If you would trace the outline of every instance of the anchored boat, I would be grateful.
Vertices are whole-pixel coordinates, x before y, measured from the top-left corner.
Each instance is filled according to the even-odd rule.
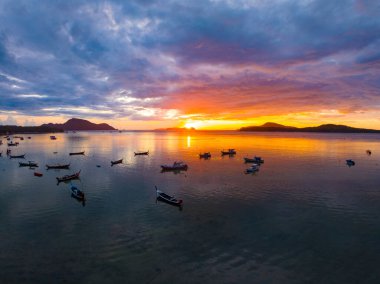
[[[47,170],[52,169],[69,169],[70,165],[71,164],[58,164],[54,165],[46,165],[46,168]]]
[[[68,154],[70,155],[84,155],[85,151],[81,151],[83,152],[72,152]]]
[[[230,149],[226,150],[222,150],[221,153],[223,155],[234,155],[236,154],[236,150],[234,149]]]
[[[253,164],[250,168],[246,169],[245,172],[247,174],[251,173],[255,173],[255,172],[259,171],[260,166],[257,164]]]
[[[81,170],[80,171],[74,174],[70,175],[66,175],[62,177],[58,177],[56,178],[59,184],[60,181],[61,182],[67,181],[75,179],[78,179],[80,174]]]
[[[248,158],[244,157],[244,161],[247,163],[260,163],[258,164],[264,163],[264,160],[260,157],[256,156],[253,158]]]
[[[210,152],[206,152],[204,153],[200,153],[199,156],[201,160],[202,158],[205,159],[209,159],[211,157],[211,153]]]
[[[14,159],[15,158],[19,158],[24,159],[26,154],[22,154],[24,155],[10,155],[8,156],[12,159],[13,158]]]
[[[161,165],[162,170],[165,171],[172,171],[187,170],[188,168],[187,164],[185,164],[182,162],[176,162],[176,161],[172,164],[174,165]]]
[[[139,151],[141,152],[134,152],[135,157],[137,155],[149,155],[149,151],[143,152]]]
[[[178,206],[182,206],[183,202],[184,201],[176,199],[174,196],[171,196],[159,190],[158,190],[157,186],[155,186],[156,190],[156,195],[158,200],[161,200],[172,205]]]
[[[71,186],[72,196],[80,200],[84,200],[85,198],[85,196],[83,192],[76,187],[76,186],[73,185]]]
[[[19,162],[19,166],[22,167],[38,167],[38,164],[37,163],[32,161],[28,161],[27,163],[23,162]]]
[[[121,164],[123,161],[123,159],[119,159],[121,160],[111,161],[111,166],[115,165],[116,164]]]

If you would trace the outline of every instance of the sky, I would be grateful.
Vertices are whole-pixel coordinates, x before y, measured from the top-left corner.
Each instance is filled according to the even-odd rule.
[[[268,121],[297,126],[310,126],[325,123],[346,124],[352,126],[380,129],[380,1],[366,0],[348,1],[332,0],[271,0],[209,0],[181,1],[163,0],[95,1],[0,0],[0,124],[37,125],[49,122],[61,123],[72,117],[87,119],[93,122],[106,122],[120,129],[150,129],[166,127],[194,127],[198,129],[236,129],[243,126],[259,125]]]

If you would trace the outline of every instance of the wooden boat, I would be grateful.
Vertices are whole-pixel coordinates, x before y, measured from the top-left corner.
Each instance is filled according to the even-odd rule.
[[[371,155],[372,154],[371,150],[366,150],[367,155]]]
[[[10,142],[9,141],[8,146],[12,147],[10,146],[17,146],[20,144],[18,142],[12,143],[14,142]]]
[[[355,165],[355,162],[353,160],[349,159],[347,160],[346,161],[347,165],[350,167]]]
[[[46,168],[47,170],[52,169],[69,169],[70,165],[71,164],[58,164],[54,165],[46,165]]]
[[[12,159],[13,158],[20,158],[24,159],[26,154],[22,154],[24,155],[10,155],[8,156]]]
[[[182,162],[174,162],[173,165],[161,165],[162,170],[165,171],[174,171],[187,170],[188,168],[187,164],[185,164]]]
[[[246,169],[245,172],[246,174],[253,173],[259,171],[260,166],[257,164],[253,164],[250,168]]]
[[[248,158],[244,157],[244,161],[247,163],[264,163],[264,160],[260,157],[255,156],[254,158]]]
[[[85,196],[83,192],[76,187],[76,186],[73,185],[71,186],[72,196],[80,200],[84,200],[85,198]]]
[[[56,140],[57,139],[56,136],[50,136],[51,141],[52,140]]]
[[[235,149],[229,149],[226,151],[227,150],[222,150],[221,153],[223,155],[235,155],[236,153]]]
[[[119,164],[123,162],[123,159],[119,159],[121,160],[111,161],[111,166],[116,165],[114,164]]]
[[[135,157],[137,155],[149,155],[149,151],[143,152],[139,151],[141,152],[134,152]]]
[[[72,152],[68,154],[70,155],[84,155],[85,151],[81,151],[83,152]]]
[[[58,177],[56,178],[59,184],[59,182],[67,181],[75,179],[78,179],[81,171],[80,171],[76,173],[71,175],[66,175],[62,177]]]
[[[28,161],[27,163],[23,162],[19,162],[19,166],[22,167],[38,167],[38,164],[32,161]]]
[[[174,197],[167,194],[159,190],[158,190],[157,186],[155,186],[156,190],[156,196],[158,200],[161,200],[172,205],[178,206],[182,206],[183,202],[182,200],[179,200]]]
[[[211,153],[210,152],[206,152],[204,153],[200,153],[199,156],[201,160],[202,158],[205,159],[209,159],[211,157]]]
[[[43,176],[43,174],[38,172],[34,172],[34,176],[41,177]]]

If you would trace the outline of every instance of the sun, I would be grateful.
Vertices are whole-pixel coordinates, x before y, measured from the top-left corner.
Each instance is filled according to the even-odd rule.
[[[192,128],[196,129],[202,126],[202,122],[200,121],[189,121],[185,123],[184,126],[184,127],[188,129],[192,129]]]

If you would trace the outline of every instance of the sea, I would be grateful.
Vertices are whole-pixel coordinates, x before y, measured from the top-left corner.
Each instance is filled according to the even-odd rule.
[[[49,138],[50,134],[24,134],[17,147],[9,147],[14,155],[26,154],[24,159],[11,159],[6,155],[7,141],[2,137],[0,165],[0,283],[380,283],[380,134],[257,133],[230,131],[152,132],[94,132],[58,133],[56,141]],[[156,199],[156,188],[183,201],[183,207],[173,206]],[[257,172],[249,175],[244,171],[252,165],[244,163],[244,157],[260,156],[264,161]],[[161,172],[161,164],[172,164],[176,161],[182,161],[188,165],[187,171],[173,172]],[[56,178],[80,171],[80,179],[58,183]],[[84,192],[86,201],[82,202],[71,195],[71,186],[75,186]],[[70,163],[70,169],[46,170],[45,164]],[[33,169],[19,166],[19,162],[36,161],[40,167]],[[235,148],[236,156],[221,155],[221,150]],[[200,159],[199,153],[211,152],[211,159]],[[148,156],[134,156],[135,151],[150,151]],[[70,152],[85,151],[85,155],[69,156]],[[111,166],[111,161],[123,158],[123,163]],[[346,159],[356,161],[354,166],[347,166]],[[34,176],[34,172],[43,173],[42,177]]]

